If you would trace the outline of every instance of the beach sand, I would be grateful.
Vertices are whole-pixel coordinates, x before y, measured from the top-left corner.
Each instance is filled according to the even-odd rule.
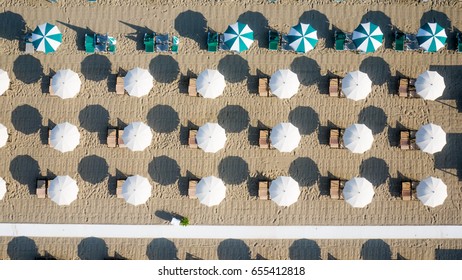
[[[2,107],[0,121],[10,132],[10,142],[0,150],[0,175],[8,182],[8,192],[0,204],[1,222],[50,223],[164,224],[172,213],[187,216],[192,224],[243,225],[438,225],[461,224],[462,133],[461,56],[454,51],[455,30],[462,29],[462,5],[441,1],[418,4],[414,1],[389,1],[386,5],[367,0],[360,4],[333,4],[329,1],[286,1],[273,5],[248,1],[206,1],[190,3],[186,1],[125,1],[100,1],[96,4],[77,4],[83,1],[63,1],[55,5],[42,1],[8,1],[1,5],[0,25],[10,27],[0,32],[0,67],[9,73],[12,81],[11,90],[1,97]],[[391,47],[392,25],[405,32],[416,32],[420,25],[433,19],[447,29],[450,41],[448,48],[433,54],[396,52]],[[366,18],[378,24],[385,34],[385,47],[372,54],[360,54],[333,51],[333,26],[350,32]],[[284,33],[300,21],[310,23],[317,29],[320,40],[316,49],[305,55],[283,52],[271,52],[266,47],[268,26]],[[222,32],[236,20],[248,23],[255,33],[256,40],[250,50],[238,55],[226,52],[210,53],[206,51],[206,27]],[[445,78],[446,90],[438,101],[398,98],[396,93],[398,75],[416,77],[427,69],[438,71]],[[107,124],[123,126],[133,121],[145,121],[154,131],[153,144],[143,153],[105,146]],[[373,183],[376,193],[371,204],[363,209],[354,209],[344,202],[331,200],[328,194],[329,177],[349,178],[363,176]],[[400,181],[405,178],[420,180],[430,176],[440,177],[448,185],[448,197],[443,206],[428,209],[418,201],[402,201],[400,197]],[[440,125],[447,133],[447,144],[442,152],[432,155],[417,151],[403,151],[398,148],[399,129],[416,129],[429,122]],[[329,148],[327,144],[329,126],[346,127],[354,123],[365,123],[375,134],[373,148],[362,155]],[[80,190],[77,200],[67,207],[60,207],[48,200],[37,199],[34,194],[36,179],[40,175],[68,175],[76,179]],[[328,76],[345,74],[358,69],[367,73],[373,82],[373,91],[366,100],[357,102],[328,97]],[[57,24],[63,34],[63,43],[56,53],[25,55],[19,39],[26,24],[31,28],[46,21]],[[263,150],[258,147],[258,128],[288,121],[297,126],[302,134],[301,146],[291,153],[280,153],[276,150]],[[257,179],[273,179],[281,175],[290,175],[300,184],[302,193],[297,203],[287,208],[257,198]],[[291,68],[301,81],[299,93],[289,100],[257,97],[258,75],[271,75],[280,68]],[[137,66],[150,69],[156,83],[149,96],[139,99],[115,94],[115,75],[119,68],[127,70]],[[206,122],[218,122],[226,129],[228,139],[224,149],[213,155],[186,147],[188,127],[198,127]],[[221,177],[228,188],[226,199],[217,207],[208,208],[187,197],[187,178],[210,176]],[[214,100],[186,96],[187,78],[208,68],[217,69],[226,77],[227,85],[224,95]],[[135,173],[149,178],[153,186],[152,196],[145,205],[134,207],[115,197],[115,179]],[[386,241],[396,259],[399,252],[406,258],[427,259],[437,258],[435,249],[461,249],[460,240]],[[49,74],[68,67],[79,73],[84,84],[77,98],[67,100],[46,96]],[[80,145],[74,151],[62,154],[46,145],[48,126],[65,121],[78,125],[81,135]],[[143,53],[142,34],[151,31],[180,35],[180,49],[177,55]],[[339,259],[358,259],[364,240],[317,241],[323,260],[330,254]],[[113,55],[86,55],[82,46],[86,32],[108,33],[117,38],[117,53]],[[294,241],[263,241],[245,240],[252,258],[259,254],[266,258],[287,259]],[[222,240],[173,240],[180,259],[188,252],[202,258],[217,258],[217,248]],[[34,238],[41,253],[44,249],[59,258],[78,259],[77,246],[82,240]],[[106,240],[111,252],[119,251],[128,258],[147,258],[146,247],[153,240]],[[6,249],[11,238],[0,238],[0,258],[11,258]]]

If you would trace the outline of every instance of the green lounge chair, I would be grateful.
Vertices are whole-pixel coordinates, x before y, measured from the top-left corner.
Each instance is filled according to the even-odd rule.
[[[94,46],[95,39],[94,35],[91,35],[85,34],[85,47],[86,53],[94,53],[95,51],[95,44]]]
[[[396,30],[395,35],[394,47],[396,51],[404,51],[405,34],[403,32],[397,31]]]
[[[457,36],[458,48],[458,52],[461,53],[462,53],[462,33],[458,33]]]
[[[216,52],[218,49],[218,33],[214,32],[208,32],[207,43],[208,47],[208,51],[211,52]]]
[[[344,50],[345,41],[346,37],[346,34],[344,32],[337,30],[336,30],[334,34],[335,34],[335,50]]]
[[[176,36],[172,36],[172,42],[171,49],[172,53],[178,53],[179,42],[179,38]]]
[[[269,35],[268,41],[269,39],[269,44],[268,46],[269,50],[273,50],[275,51],[279,50],[280,40],[280,36],[278,31],[273,30],[269,30]]]
[[[153,53],[154,51],[154,41],[155,33],[145,33],[144,38],[145,52],[149,53]]]

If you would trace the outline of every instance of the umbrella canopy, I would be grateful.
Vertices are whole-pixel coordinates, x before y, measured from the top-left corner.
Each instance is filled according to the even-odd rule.
[[[363,208],[371,202],[374,195],[373,185],[366,179],[360,177],[356,177],[346,182],[343,190],[343,194],[345,201],[353,207],[358,208]]]
[[[224,43],[228,46],[231,51],[241,52],[249,49],[254,40],[254,36],[253,31],[247,24],[237,22],[229,26],[224,33]]]
[[[283,70],[277,70],[271,77],[269,85],[272,93],[273,94],[282,99],[290,98],[296,94],[298,90],[300,83],[296,74],[287,68]]]
[[[435,71],[426,71],[420,75],[417,79],[415,83],[416,91],[418,95],[427,100],[434,100],[439,97],[443,95],[443,93],[445,86],[444,78],[439,74]]]
[[[441,151],[446,144],[446,134],[441,126],[430,123],[420,127],[416,134],[416,143],[422,151],[431,154]]]
[[[50,199],[59,205],[70,205],[77,197],[79,190],[75,180],[70,177],[66,175],[67,176],[58,176],[50,182],[50,185],[48,189],[48,195]]]
[[[4,147],[6,144],[8,140],[8,132],[6,127],[2,124],[0,124],[0,147]]]
[[[79,93],[81,85],[81,81],[77,73],[69,69],[64,70],[60,70],[53,76],[51,86],[54,93],[56,95],[63,99],[73,98]]]
[[[142,122],[132,122],[125,128],[122,137],[122,139],[127,148],[133,151],[142,151],[150,145],[152,140],[153,135],[150,127]]]
[[[209,176],[201,179],[198,183],[196,187],[196,196],[202,204],[211,207],[219,204],[225,198],[226,194],[226,188],[222,180],[218,178],[213,176]]]
[[[32,34],[32,42],[34,46],[37,51],[41,51],[45,53],[50,53],[56,51],[60,45],[62,41],[62,35],[58,27],[49,23],[45,23],[36,27]]]
[[[297,148],[301,139],[301,136],[299,132],[299,129],[290,123],[280,123],[274,127],[271,131],[270,135],[270,139],[272,146],[279,150],[281,152],[290,152]]]
[[[419,29],[416,37],[419,44],[421,48],[428,52],[436,52],[445,45],[447,38],[446,34],[445,29],[436,23],[426,23]]]
[[[6,183],[3,178],[0,178],[0,199],[1,201],[4,197],[7,191],[6,187]]]
[[[7,72],[1,69],[0,70],[0,95],[2,95],[9,89],[10,85],[10,79]]]
[[[290,47],[295,51],[301,53],[305,53],[313,49],[316,45],[318,41],[317,31],[309,24],[300,23],[295,26],[291,27],[287,37],[288,37],[288,42]]]
[[[80,134],[76,126],[67,122],[65,122],[57,125],[51,130],[50,135],[50,145],[57,150],[63,153],[74,150],[79,143],[80,139]]]
[[[346,128],[343,137],[344,146],[354,153],[363,153],[371,148],[374,140],[372,132],[366,125],[362,124],[354,124]]]
[[[447,187],[441,179],[433,177],[428,177],[420,182],[417,187],[417,197],[425,206],[435,207],[443,204],[447,196]]]
[[[224,129],[217,123],[207,123],[199,128],[196,136],[196,140],[199,147],[206,152],[214,153],[221,149],[225,146],[226,140],[226,134]]]
[[[213,99],[219,96],[223,93],[225,86],[226,86],[224,76],[217,70],[207,69],[199,74],[196,84],[197,90],[204,98],[209,98]]]
[[[289,206],[296,202],[297,202],[300,192],[299,184],[292,178],[287,176],[279,176],[276,180],[272,181],[269,190],[270,197],[272,201],[273,201],[280,206]]]
[[[362,52],[366,52],[367,53],[376,51],[382,44],[383,38],[383,33],[379,27],[371,22],[362,23],[353,31],[352,38],[353,42],[358,50]]]
[[[136,67],[128,72],[124,78],[124,88],[130,96],[140,97],[148,95],[153,86],[153,78],[151,74],[150,74],[148,70]]]
[[[372,89],[372,82],[366,73],[359,71],[355,71],[353,72],[349,72],[342,80],[342,91],[346,97],[355,101],[364,99],[368,96]]]
[[[152,187],[147,178],[143,177],[139,175],[135,175],[127,178],[122,186],[122,195],[126,202],[135,206],[143,204],[151,197]]]

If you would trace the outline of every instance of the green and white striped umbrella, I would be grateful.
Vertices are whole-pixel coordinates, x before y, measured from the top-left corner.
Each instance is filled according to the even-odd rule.
[[[379,27],[371,22],[362,23],[353,31],[352,38],[354,44],[359,51],[367,53],[376,51],[382,44],[383,38],[383,33]]]
[[[44,23],[36,27],[32,34],[32,42],[34,46],[37,51],[41,51],[45,53],[50,53],[56,51],[59,46],[61,45],[62,41],[62,34],[57,26],[48,23]]]
[[[445,29],[436,23],[426,23],[419,29],[416,37],[420,47],[429,52],[436,52],[445,45],[447,38],[446,34]]]
[[[298,25],[291,27],[291,28],[288,34],[288,42],[290,47],[295,51],[299,53],[305,53],[313,49],[316,45],[318,41],[317,32],[310,24],[299,23]]]
[[[246,24],[237,22],[229,26],[224,33],[224,43],[228,46],[230,50],[240,52],[244,51],[249,49],[254,40],[254,34],[252,29]]]

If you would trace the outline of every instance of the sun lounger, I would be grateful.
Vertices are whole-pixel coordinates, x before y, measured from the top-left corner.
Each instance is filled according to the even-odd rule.
[[[400,31],[396,31],[395,33],[394,48],[397,51],[404,51],[404,47],[405,39],[406,37],[404,33]]]
[[[176,36],[172,36],[171,48],[170,48],[172,53],[178,53],[179,43],[179,38]]]
[[[224,42],[224,35],[223,33],[219,33],[218,36],[218,48],[219,50],[228,51],[229,49],[229,48]]]
[[[409,79],[408,93],[408,97],[411,98],[419,98],[421,97],[417,94],[415,86],[416,79]]]
[[[47,194],[48,182],[48,180],[44,179],[40,179],[36,181],[38,182],[37,183],[36,192],[37,198],[46,198]]]
[[[218,49],[218,33],[216,32],[208,32],[207,43],[208,47],[208,51],[211,52],[216,52]]]
[[[167,34],[156,34],[155,39],[155,51],[158,52],[165,52],[169,51],[169,35]]]
[[[330,182],[330,196],[331,198],[336,200],[343,199],[342,191],[344,186],[345,182],[344,180],[336,179],[331,179]]]
[[[93,35],[85,34],[85,47],[86,53],[94,53],[95,51],[95,35]]]
[[[32,42],[32,35],[31,33],[27,33],[24,37],[25,49],[25,53],[28,54],[33,54],[35,51],[35,49]]]
[[[258,184],[258,196],[260,200],[269,200],[270,198],[269,193],[269,189],[271,182],[269,181],[259,181]]]
[[[335,40],[335,50],[339,51],[343,51],[344,50],[344,46],[346,37],[345,33],[339,30],[335,30],[334,34]]]
[[[197,149],[198,147],[196,138],[197,134],[197,130],[191,129],[189,131],[188,140],[188,144],[190,148],[192,148]]]
[[[342,79],[337,77],[335,78],[330,78],[329,81],[329,95],[333,97],[345,97],[341,90],[341,85]]]
[[[269,83],[269,78],[265,77],[261,78],[259,78],[259,82],[258,89],[259,96],[267,97],[270,96]]]
[[[404,49],[407,51],[415,51],[422,50],[419,43],[418,43],[416,34],[405,34],[405,38]]]
[[[329,146],[332,148],[338,149],[340,148],[344,148],[343,144],[343,140],[342,138],[344,130],[342,129],[336,128],[334,128],[330,130],[329,141]]]
[[[115,148],[117,145],[117,129],[113,128],[108,128],[108,130],[107,143],[108,147]]]
[[[403,130],[405,131],[400,131],[400,148],[403,150],[415,150],[419,149],[416,143],[416,139],[415,137],[416,131],[414,130]]]
[[[281,47],[280,49],[284,51],[292,51],[294,50],[290,47],[288,39],[287,34],[282,34],[281,37]]]
[[[124,88],[124,78],[120,72],[117,74],[116,81],[116,94],[121,95],[123,95],[125,91]]]
[[[267,149],[271,148],[270,137],[270,130],[266,129],[260,129],[259,134],[259,147],[263,149]]]
[[[408,97],[408,96],[409,78],[400,78],[399,81],[399,86],[398,93],[400,97]]]
[[[268,46],[269,50],[271,50],[275,51],[279,50],[280,40],[280,35],[278,31],[273,30],[269,30],[268,39],[269,43]]]
[[[189,198],[194,199],[196,199],[196,187],[198,183],[198,180],[194,179],[190,179],[188,185],[188,194]]]
[[[126,181],[122,179],[118,179],[120,180],[117,180],[116,190],[116,194],[117,198],[123,198],[122,191],[122,187],[125,182]]]
[[[154,41],[155,33],[145,33],[143,42],[144,40],[145,52],[148,53],[153,53],[154,51]]]
[[[458,32],[460,33],[457,33],[457,41],[458,45],[457,49],[459,53],[462,53],[462,33]]]
[[[124,143],[122,138],[124,131],[123,129],[118,129],[117,138],[117,143],[119,147],[124,148],[126,147],[125,143]]]
[[[199,95],[197,91],[196,83],[197,79],[192,77],[190,77],[189,80],[188,91],[188,95],[194,97],[198,97]]]
[[[419,182],[415,181],[403,181],[402,184],[402,189],[401,194],[402,200],[408,201],[417,199],[416,194],[416,189]]]

